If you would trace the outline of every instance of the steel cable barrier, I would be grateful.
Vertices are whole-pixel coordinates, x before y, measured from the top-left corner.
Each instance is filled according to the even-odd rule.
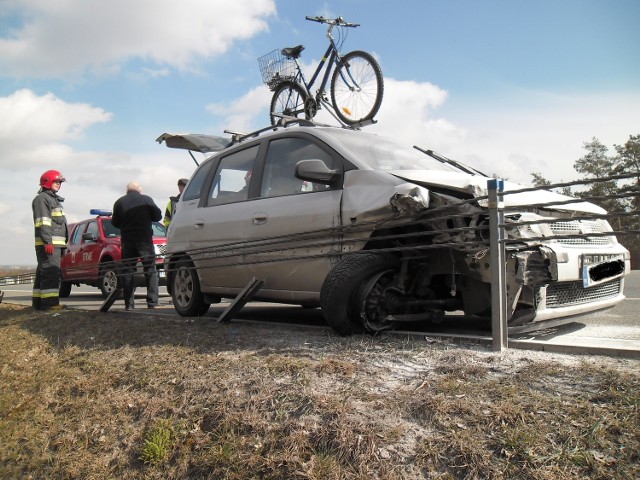
[[[215,268],[331,257],[333,261],[358,253],[364,247],[368,253],[393,253],[416,260],[428,255],[450,256],[454,266],[451,273],[452,295],[460,272],[452,257],[463,258],[471,269],[480,264],[486,266],[485,283],[489,283],[491,300],[490,313],[494,351],[508,348],[508,330],[522,328],[546,299],[548,311],[578,305],[582,294],[585,303],[601,299],[583,293],[604,291],[603,295],[622,294],[610,285],[622,285],[621,279],[628,270],[630,259],[617,245],[617,236],[630,251],[638,251],[640,244],[640,228],[638,204],[639,189],[605,195],[582,196],[573,198],[556,196],[546,201],[541,198],[556,189],[636,178],[635,174],[610,177],[552,184],[538,187],[504,190],[504,181],[497,179],[488,180],[487,194],[426,209],[411,215],[399,215],[395,218],[307,231],[301,234],[275,236],[249,240],[240,239],[211,247],[192,249],[184,252],[197,262],[200,270]],[[575,279],[565,282],[560,281],[573,254],[580,263]],[[33,282],[33,273],[0,278],[0,285]],[[585,208],[585,203],[602,204],[609,201],[621,208],[606,212],[593,206]],[[516,200],[525,193],[544,200],[525,203]],[[174,271],[172,263],[165,263],[165,274],[169,280]],[[122,262],[113,262],[118,276],[122,276]],[[402,221],[402,230],[392,228],[399,217]],[[557,297],[561,298],[557,306],[550,302]]]

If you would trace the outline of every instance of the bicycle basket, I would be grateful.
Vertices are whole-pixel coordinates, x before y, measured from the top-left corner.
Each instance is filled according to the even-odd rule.
[[[263,82],[273,91],[281,82],[286,81],[294,80],[295,76],[295,63],[293,60],[283,56],[279,50],[273,50],[267,54],[258,58],[259,66]]]

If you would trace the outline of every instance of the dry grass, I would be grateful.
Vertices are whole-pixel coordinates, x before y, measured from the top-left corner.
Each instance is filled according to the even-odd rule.
[[[390,337],[336,337],[327,331],[240,324],[219,325],[208,320],[189,321],[144,315],[68,311],[56,316],[10,305],[0,304],[0,478],[7,479],[140,479],[473,479],[627,479],[640,477],[639,361],[597,357],[575,357],[510,350],[497,354],[476,346],[401,340]]]

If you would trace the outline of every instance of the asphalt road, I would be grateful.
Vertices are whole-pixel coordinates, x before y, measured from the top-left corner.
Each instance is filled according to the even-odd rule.
[[[640,358],[640,271],[635,270],[625,279],[625,301],[611,309],[574,318],[572,323],[550,329],[510,337],[509,346],[517,346],[520,341],[529,347],[538,345],[540,350],[572,351],[585,353],[571,348],[586,348],[598,354],[601,349],[605,353],[629,357]],[[250,320],[279,323],[293,323],[322,326],[326,325],[319,309],[307,309],[297,306],[251,302],[242,308],[231,321]],[[95,311],[101,307],[104,301],[98,289],[86,286],[74,287],[70,297],[60,301],[70,307]],[[134,312],[145,314],[177,316],[166,290],[161,286],[159,308],[152,310],[144,309],[144,288],[137,289],[136,295],[138,308]],[[0,286],[0,290],[4,292],[3,302],[26,305],[31,305],[31,284]],[[430,333],[437,335],[458,335],[462,338],[482,336],[486,336],[488,332],[460,332],[453,328],[441,329]],[[212,306],[206,316],[214,320],[223,313],[230,303],[226,302]],[[111,307],[110,311],[126,314],[123,301],[119,300]],[[561,346],[568,346],[563,350]]]

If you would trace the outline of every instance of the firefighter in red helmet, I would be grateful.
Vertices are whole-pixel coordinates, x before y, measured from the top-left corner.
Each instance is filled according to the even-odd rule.
[[[57,195],[61,185],[66,180],[58,170],[49,170],[40,175],[40,190],[32,202],[35,236],[35,249],[38,264],[33,288],[32,305],[37,310],[58,310],[65,307],[59,304],[60,270],[61,257],[66,246],[68,238],[68,224],[62,208],[63,198]]]

